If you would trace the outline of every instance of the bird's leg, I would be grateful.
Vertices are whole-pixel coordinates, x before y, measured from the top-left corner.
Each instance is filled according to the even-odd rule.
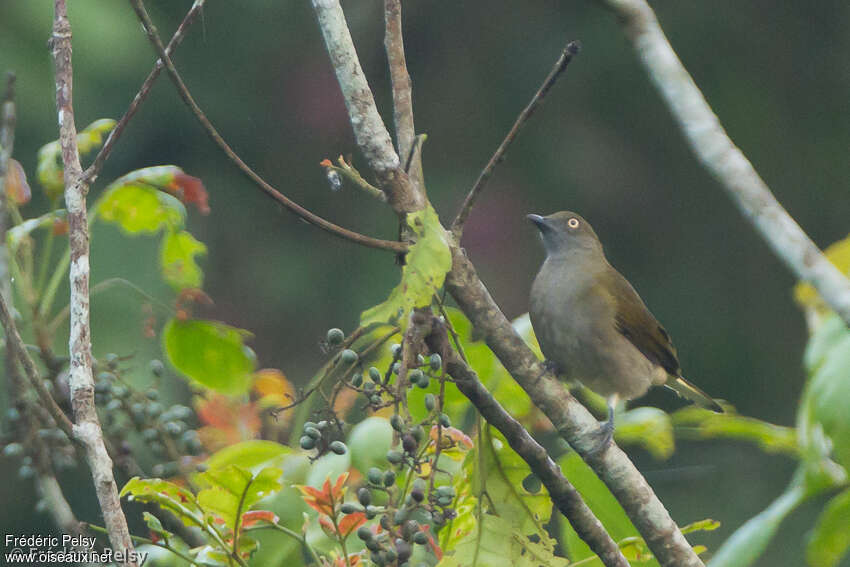
[[[608,417],[606,421],[600,423],[598,428],[594,434],[597,438],[595,445],[590,451],[590,455],[594,455],[605,449],[612,442],[615,422],[614,419],[615,407],[618,402],[619,396],[615,393],[607,398]]]
[[[548,373],[550,373],[557,378],[560,370],[558,363],[549,359],[547,359],[542,362],[543,369],[537,378],[536,382],[540,380],[542,377]]]

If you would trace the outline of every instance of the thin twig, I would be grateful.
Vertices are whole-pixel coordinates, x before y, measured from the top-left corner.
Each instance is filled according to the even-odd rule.
[[[73,105],[72,33],[65,0],[55,0],[53,31],[50,43],[55,67],[56,99],[59,127],[59,139],[64,167],[65,196],[69,225],[69,239],[71,250],[70,283],[71,295],[70,338],[69,342],[70,360],[69,383],[75,422],[73,429],[74,437],[84,445],[96,492],[112,548],[129,556],[134,550],[120,502],[112,468],[112,462],[107,452],[94,401],[94,383],[92,373],[91,337],[89,301],[89,240],[86,205],[88,186],[83,180],[78,148]],[[126,560],[122,564],[135,566],[137,562]]]
[[[385,35],[384,43],[387,56],[392,88],[395,127],[398,155],[404,160],[409,161],[405,169],[413,181],[424,191],[421,161],[421,153],[414,154],[415,133],[413,109],[411,80],[407,69],[402,30],[401,0],[384,0]]]
[[[550,72],[525,108],[521,111],[512,127],[483,170],[482,170],[473,186],[467,195],[457,215],[452,224],[451,230],[459,242],[465,223],[477,198],[491,176],[496,166],[503,161],[506,151],[517,135],[522,127],[530,118],[557,80],[565,70],[572,59],[580,50],[580,43],[576,41],[570,41],[566,46]]]
[[[682,64],[666,37],[651,7],[643,0],[606,0],[602,2],[615,12],[641,63],[659,91],[700,162],[715,177],[744,215],[776,254],[797,277],[813,285],[827,304],[841,316],[845,323],[850,324],[850,281],[826,258],[803,230],[775,198],[770,189],[738,147],[731,140],[690,75]]]
[[[144,28],[147,36],[160,60],[164,62],[169,75],[181,98],[189,108],[212,140],[238,168],[242,173],[265,193],[303,220],[332,234],[364,246],[401,253],[407,251],[407,244],[403,242],[376,239],[339,226],[315,214],[296,203],[278,191],[255,172],[237,155],[221,136],[195,101],[166,51],[156,29],[141,0],[129,0]]]
[[[164,67],[162,60],[158,59],[154,67],[145,80],[124,114],[110,133],[108,138],[90,166],[85,170],[83,180],[90,185],[95,181],[114,146],[122,134],[129,121],[133,118],[141,104],[145,100]],[[203,8],[206,0],[196,0],[183,19],[166,47],[166,51],[170,56],[183,40],[187,31]]]
[[[5,187],[5,180],[9,162],[13,150],[16,120],[15,97],[15,83],[16,77],[14,73],[8,72],[6,76],[6,89],[0,109],[0,293],[11,306],[11,281],[8,251],[5,245],[8,215],[7,193]]]
[[[44,407],[47,409],[59,428],[67,435],[69,439],[74,440],[73,424],[58,405],[47,389],[43,380],[19,333],[9,308],[4,298],[0,294],[0,322],[5,330],[5,334],[8,356],[18,359],[24,370],[25,374]]]

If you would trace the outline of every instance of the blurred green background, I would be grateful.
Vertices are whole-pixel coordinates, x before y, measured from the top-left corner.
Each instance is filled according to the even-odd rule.
[[[804,380],[801,358],[807,335],[803,318],[790,299],[794,280],[693,157],[627,43],[614,17],[596,2],[571,0],[528,2],[493,0],[464,2],[404,2],[405,34],[417,130],[429,134],[423,156],[429,195],[444,221],[450,220],[472,182],[569,39],[580,39],[585,46],[499,167],[467,224],[464,245],[490,290],[509,318],[527,312],[527,293],[543,252],[523,216],[571,208],[588,218],[604,242],[610,259],[632,282],[675,339],[686,375],[716,397],[727,399],[744,414],[791,426]],[[692,2],[659,0],[652,3],[670,41],[732,136],[792,215],[821,247],[849,234],[850,214],[850,4],[844,1],[794,2],[707,0]],[[318,345],[328,327],[354,328],[360,311],[384,298],[398,277],[392,256],[335,239],[287,214],[240,177],[206,137],[163,75],[115,150],[92,194],[126,171],[150,165],[175,164],[203,179],[210,193],[210,216],[190,215],[189,227],[208,247],[205,288],[216,304],[203,314],[252,331],[261,366],[279,367],[294,381],[302,384],[325,359]],[[331,193],[318,162],[351,152],[362,171],[341,97],[308,2],[210,2],[174,59],[198,102],[236,151],[264,177],[295,201],[339,224],[383,238],[395,237],[396,221],[389,210],[348,187]],[[740,444],[683,443],[669,462],[658,462],[637,451],[633,456],[676,519],[684,523],[712,516],[724,526],[701,539],[713,550],[742,522],[765,507],[789,481],[793,463]],[[78,128],[100,117],[120,117],[155,59],[128,4],[113,0],[74,0],[69,9],[74,32],[75,107]],[[53,5],[47,0],[0,0],[0,69],[18,74],[18,125],[14,156],[25,166],[33,187],[37,148],[57,136],[52,67],[47,48]],[[108,291],[93,300],[94,353],[136,354],[140,369],[159,351],[158,341],[142,337],[143,313],[138,298],[120,291]],[[93,280],[122,276],[167,299],[169,292],[156,275],[156,240],[124,237],[116,230],[98,226],[93,234]],[[361,60],[384,118],[391,119],[391,102],[383,48],[382,2],[343,2]],[[13,480],[0,486],[3,533],[51,530],[47,517],[33,512],[35,497],[30,481]],[[802,539],[822,502],[806,505],[786,523],[758,565],[803,565]],[[82,471],[64,480],[80,517],[97,521],[90,481]],[[191,4],[190,0],[146,3],[163,36],[169,36]],[[672,395],[658,391],[644,400],[668,410],[679,406]],[[40,215],[46,202],[37,194],[24,216]],[[1,462],[3,477],[16,480],[14,463]],[[170,396],[186,395],[181,383],[174,383]]]

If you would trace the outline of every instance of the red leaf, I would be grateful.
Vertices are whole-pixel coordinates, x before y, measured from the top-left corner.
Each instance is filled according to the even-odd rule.
[[[322,514],[335,517],[336,513],[336,505],[343,501],[345,492],[344,485],[348,477],[347,472],[340,475],[337,479],[335,485],[331,488],[330,477],[326,478],[321,490],[308,486],[299,486],[298,488],[302,493],[302,497],[306,504]]]
[[[243,529],[251,526],[260,522],[265,522],[275,524],[279,521],[279,517],[270,511],[260,510],[252,511],[245,512],[242,516],[242,520],[241,525]]]
[[[323,160],[322,160],[319,165],[323,167],[333,167],[333,166],[332,162],[328,159],[327,158]]]
[[[210,210],[208,203],[208,194],[201,180],[200,179],[181,172],[174,173],[174,181],[168,185],[168,189],[174,192],[181,201],[186,204],[194,204],[202,215],[209,214]]]
[[[356,513],[345,515],[338,523],[339,532],[342,538],[346,538],[359,527],[366,523],[367,520],[364,512],[357,512]]]
[[[337,536],[333,523],[329,517],[323,514],[320,514],[319,519],[319,523],[325,533],[328,537],[333,538]]]

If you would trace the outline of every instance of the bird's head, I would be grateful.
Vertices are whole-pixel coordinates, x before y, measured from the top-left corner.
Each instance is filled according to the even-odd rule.
[[[577,250],[602,251],[602,246],[596,234],[590,224],[582,217],[576,213],[569,211],[562,211],[544,217],[534,214],[527,215],[527,219],[536,225],[548,256]]]

